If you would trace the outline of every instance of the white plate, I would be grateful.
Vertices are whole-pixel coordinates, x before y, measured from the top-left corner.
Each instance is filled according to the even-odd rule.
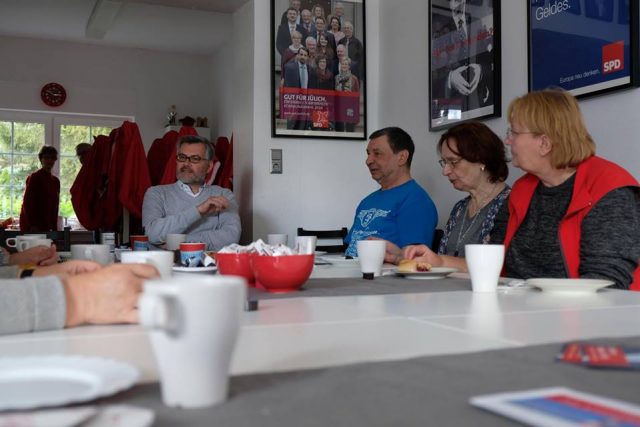
[[[139,373],[136,368],[128,364],[113,360],[94,357],[70,356],[47,356],[45,357],[8,358],[0,358],[0,410],[19,410],[64,405],[76,402],[83,402],[110,395],[133,386],[139,378]]]
[[[210,273],[218,271],[216,266],[202,267],[189,267],[179,266],[175,266],[172,268],[174,272],[178,272],[199,273]]]
[[[357,258],[351,259],[346,259],[344,255],[323,255],[321,259],[332,264],[336,266],[358,266],[359,262]]]
[[[447,276],[452,273],[459,271],[457,268],[439,267],[432,267],[431,271],[419,272],[402,272],[395,269],[394,272],[396,275],[401,276],[408,279],[438,279],[443,278]]]
[[[526,280],[526,284],[539,288],[545,292],[578,293],[595,293],[600,289],[614,284],[612,281],[600,279],[571,279],[549,278],[533,278]]]

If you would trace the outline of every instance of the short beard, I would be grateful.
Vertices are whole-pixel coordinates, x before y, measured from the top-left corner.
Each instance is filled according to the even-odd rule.
[[[177,179],[181,181],[183,184],[190,185],[194,184],[203,185],[205,181],[206,175],[206,171],[203,175],[198,175],[194,173],[192,178],[190,179],[183,178],[180,176],[184,173],[179,170],[177,172]]]

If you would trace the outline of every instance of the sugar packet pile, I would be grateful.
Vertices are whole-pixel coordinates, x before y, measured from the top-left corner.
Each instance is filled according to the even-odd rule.
[[[298,254],[297,252],[287,246],[282,244],[276,245],[270,245],[266,243],[261,239],[259,239],[246,246],[244,246],[237,244],[233,244],[226,246],[219,250],[219,253],[256,253],[260,255],[277,256]]]

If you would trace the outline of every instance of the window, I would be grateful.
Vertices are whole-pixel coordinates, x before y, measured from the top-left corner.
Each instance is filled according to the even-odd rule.
[[[45,143],[45,123],[32,122],[0,121],[0,217],[5,218],[12,217],[17,218],[20,212],[26,179],[28,175],[40,167],[37,155],[40,149]]]
[[[59,156],[52,173],[59,177],[61,183],[59,215],[66,218],[69,225],[76,226],[77,222],[69,191],[80,169],[81,165],[75,154],[75,145],[84,142],[92,144],[96,135],[109,135],[112,129],[120,126],[124,120],[132,120],[132,117],[109,117],[47,113],[19,112],[0,109],[0,218],[19,218],[26,178],[41,167],[37,155],[43,145],[52,145],[58,150]]]

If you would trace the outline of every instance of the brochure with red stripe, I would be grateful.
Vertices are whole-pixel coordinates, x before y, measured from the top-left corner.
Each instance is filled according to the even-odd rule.
[[[627,427],[640,426],[640,406],[631,403],[561,387],[484,395],[471,398],[470,403],[475,406],[513,419],[528,425],[545,427],[594,426],[606,426]]]

